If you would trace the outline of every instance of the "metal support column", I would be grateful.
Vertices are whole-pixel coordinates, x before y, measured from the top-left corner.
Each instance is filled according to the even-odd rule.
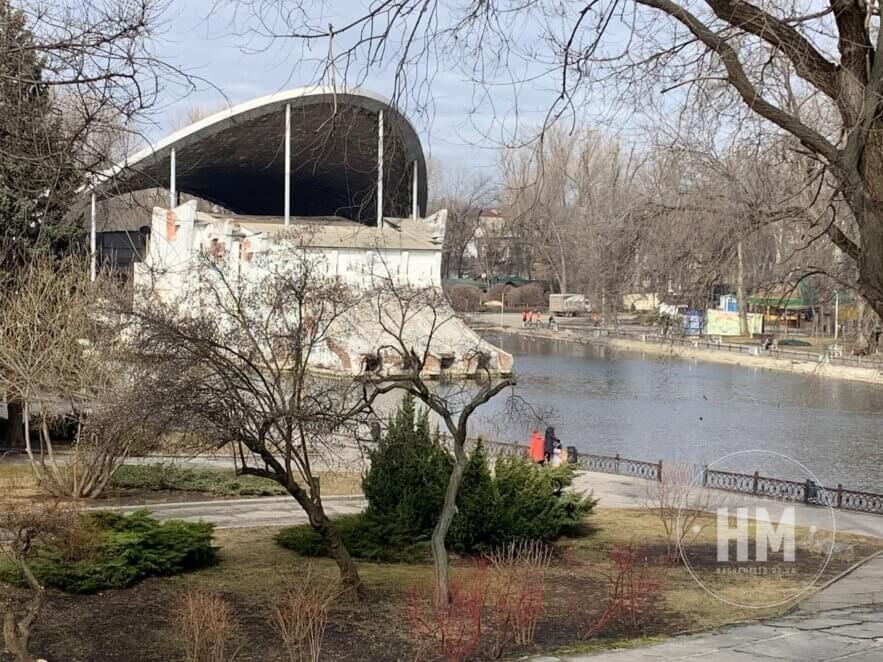
[[[170,182],[169,191],[170,209],[174,209],[177,205],[176,174],[176,151],[173,147],[170,152]]]
[[[418,163],[416,159],[413,163],[412,182],[412,220],[416,221],[418,217]]]
[[[284,224],[289,226],[290,220],[291,182],[291,108],[290,104],[286,104],[285,111],[285,154],[284,175],[285,179],[284,188]]]
[[[378,153],[377,157],[378,163],[377,188],[377,228],[383,228],[383,168],[384,164],[383,159],[384,121],[383,110],[380,110],[378,117]]]
[[[94,282],[97,276],[97,239],[96,216],[96,196],[94,190],[91,193],[91,213],[90,236],[90,273],[91,281]]]

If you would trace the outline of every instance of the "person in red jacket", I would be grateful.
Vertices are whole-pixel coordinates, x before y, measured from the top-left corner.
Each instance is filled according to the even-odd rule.
[[[530,442],[530,457],[534,462],[541,463],[545,462],[544,443],[544,438],[538,430],[535,430],[532,435]]]

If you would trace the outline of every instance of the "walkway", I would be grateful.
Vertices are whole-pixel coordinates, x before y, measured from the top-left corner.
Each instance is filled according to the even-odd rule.
[[[130,512],[146,508],[158,519],[179,519],[187,521],[203,521],[213,523],[218,528],[279,527],[307,523],[307,518],[304,512],[290,496],[170,503],[147,504],[140,506],[122,506],[109,509],[124,512]],[[327,496],[322,498],[326,513],[333,518],[343,515],[357,513],[364,509],[366,502],[360,494],[355,496]]]
[[[304,514],[291,497],[250,498],[174,503],[147,504],[143,506],[122,506],[115,509],[127,512],[146,507],[161,519],[203,520],[214,523],[218,528],[233,528],[271,526],[286,526],[307,521]],[[579,490],[593,493],[602,508],[645,508],[648,502],[648,489],[652,489],[653,483],[642,479],[595,472],[584,472],[579,475],[573,486]],[[730,507],[759,504],[766,507],[773,519],[778,518],[780,510],[787,504],[796,507],[796,521],[799,526],[815,525],[822,529],[831,529],[830,512],[824,508],[793,504],[732,493],[722,493]],[[883,516],[841,511],[834,511],[837,531],[883,537]],[[328,512],[331,516],[357,512],[365,507],[365,501],[360,495],[345,497],[323,497]]]
[[[584,472],[579,475],[574,483],[575,489],[587,492],[591,491],[599,501],[598,506],[604,508],[645,508],[655,483],[639,478],[595,472]],[[766,507],[772,519],[777,522],[783,507],[789,506],[795,508],[795,521],[798,526],[807,527],[815,525],[820,529],[831,530],[831,515],[827,508],[774,500],[743,494],[713,490],[714,499],[708,503],[725,505],[731,508],[756,505]],[[834,520],[837,531],[883,538],[883,516],[842,510],[834,510]]]
[[[621,327],[618,333],[596,336],[597,329],[592,326],[586,318],[561,318],[558,332],[545,328],[522,329],[519,314],[478,313],[469,317],[473,326],[485,327],[492,331],[498,329],[524,336],[560,341],[603,344],[616,350],[746,367],[877,384],[883,383],[883,372],[880,361],[851,357],[843,357],[828,363],[819,362],[819,353],[784,348],[773,353],[753,355],[748,345],[743,349],[736,347],[737,343],[731,343],[736,351],[731,351],[726,343],[721,348],[704,342],[694,346],[690,340],[681,339],[673,343],[651,340],[657,328],[632,325]],[[645,335],[649,336],[646,341],[641,338]]]
[[[791,615],[754,624],[728,626],[700,634],[673,638],[666,642],[648,647],[574,656],[533,658],[532,662],[637,662],[711,659],[717,662],[746,662],[753,660],[808,662],[841,660],[845,662],[878,662],[883,659],[883,555],[878,555],[849,574],[809,598]]]
[[[844,609],[859,605],[874,605],[883,606],[883,552],[852,572],[842,577],[826,587],[811,595],[800,604],[797,613],[805,614],[835,609]]]

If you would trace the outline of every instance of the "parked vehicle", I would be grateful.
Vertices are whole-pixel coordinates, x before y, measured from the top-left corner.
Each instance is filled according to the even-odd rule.
[[[587,310],[585,296],[581,294],[564,293],[558,294],[550,294],[549,301],[549,309],[551,314],[563,316],[575,316],[584,314]]]

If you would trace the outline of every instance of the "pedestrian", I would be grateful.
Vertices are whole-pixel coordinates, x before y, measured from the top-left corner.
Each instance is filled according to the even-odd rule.
[[[544,449],[544,441],[543,437],[538,430],[534,430],[530,442],[530,456],[531,460],[537,463],[542,464],[545,458]]]
[[[555,320],[554,314],[550,314],[548,325],[549,329],[557,331],[557,326]]]
[[[533,311],[528,311],[528,315],[527,324],[528,328],[532,328],[534,319],[534,315]]]
[[[523,309],[522,314],[522,328],[527,328],[528,318],[528,313],[527,309]]]
[[[540,328],[542,327],[542,313],[538,310],[536,314],[536,319],[537,327]]]
[[[560,442],[553,444],[553,448],[550,462],[551,466],[556,467],[561,466],[562,462],[562,448]]]
[[[545,436],[543,442],[543,449],[544,459],[547,461],[551,460],[556,444],[560,450],[561,445],[559,440],[555,435],[555,431],[553,426],[548,426],[545,432]]]

